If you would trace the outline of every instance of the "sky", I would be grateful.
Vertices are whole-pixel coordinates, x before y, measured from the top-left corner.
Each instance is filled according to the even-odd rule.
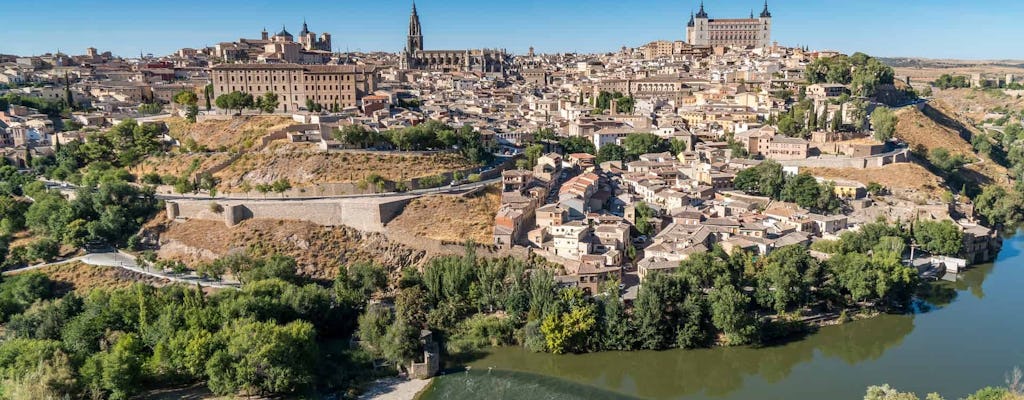
[[[201,47],[243,38],[257,38],[264,27],[273,34],[284,26],[296,36],[305,17],[312,32],[330,32],[335,50],[399,52],[404,46],[411,4],[410,0],[205,0],[146,1],[132,0],[0,0],[4,5],[0,14],[0,54],[30,55],[58,51],[81,55],[90,46],[125,57],[146,53],[165,55],[183,47]],[[769,7],[774,17],[772,39],[783,45],[837,50],[848,53],[860,51],[876,56],[975,59],[1024,59],[1024,0],[769,0]],[[520,55],[533,45],[537,52],[611,52],[623,46],[636,47],[653,40],[685,40],[685,25],[700,0],[421,0],[417,2],[426,49],[503,48]],[[760,13],[764,0],[705,0],[705,8],[711,18],[740,18]]]

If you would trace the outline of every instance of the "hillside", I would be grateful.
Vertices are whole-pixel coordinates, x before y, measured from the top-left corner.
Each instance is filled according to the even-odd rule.
[[[238,117],[222,120],[208,120],[195,123],[190,123],[179,117],[172,117],[164,120],[168,127],[169,134],[184,145],[191,138],[198,146],[204,146],[210,150],[227,149],[243,150],[251,148],[258,143],[259,138],[269,133],[297,123],[288,116],[248,116]]]
[[[500,205],[500,195],[496,186],[489,186],[486,191],[467,198],[447,195],[426,196],[415,199],[407,205],[401,214],[389,223],[387,227],[389,231],[399,231],[430,239],[451,242],[461,242],[472,240],[477,243],[492,243],[494,217]]]
[[[425,252],[410,249],[390,241],[381,234],[363,233],[347,227],[325,227],[307,222],[261,219],[251,219],[231,228],[218,221],[189,220],[184,222],[163,223],[149,228],[161,230],[160,239],[161,247],[158,253],[159,258],[183,261],[190,265],[210,261],[232,252],[248,251],[255,255],[264,255],[278,253],[294,257],[299,264],[300,274],[314,278],[331,279],[335,277],[340,266],[356,262],[377,262],[393,273],[408,265],[416,266],[425,260]]]
[[[459,155],[449,154],[421,155],[411,154],[398,155],[394,154],[340,153],[335,152],[329,153],[321,151],[311,145],[276,142],[262,150],[243,154],[239,159],[223,170],[214,175],[221,180],[221,189],[227,191],[240,186],[244,182],[250,185],[268,184],[280,179],[286,179],[294,186],[307,186],[324,183],[359,182],[374,172],[389,180],[400,181],[474,167]]]
[[[951,152],[968,155],[973,154],[973,149],[968,141],[963,138],[956,130],[938,123],[936,119],[913,107],[904,107],[895,112],[898,119],[895,136],[900,139],[906,141],[913,148],[919,145],[928,149],[945,148]],[[932,107],[926,106],[926,110]]]
[[[230,155],[227,153],[196,153],[192,154],[172,154],[146,157],[141,163],[136,166],[131,168],[131,172],[139,176],[149,173],[156,173],[162,176],[169,175],[180,176],[186,172],[192,170],[193,172],[202,171],[229,159]]]
[[[866,185],[872,182],[878,183],[896,193],[905,195],[907,197],[933,197],[942,192],[943,180],[920,165],[912,163],[898,163],[876,168],[860,169],[810,168],[801,170],[816,176],[834,179],[852,180]]]
[[[72,263],[50,266],[35,270],[44,274],[57,283],[59,292],[74,291],[83,295],[96,288],[111,289],[128,287],[138,282],[161,286],[169,283],[169,281],[115,267],[93,266],[77,262]]]
[[[963,154],[975,162],[963,167],[959,172],[963,177],[980,185],[995,183],[1005,184],[1008,171],[988,158],[975,153],[969,141],[970,137],[977,133],[973,126],[957,117],[948,104],[940,99],[927,104],[922,111],[912,107],[906,107],[897,111],[898,121],[895,136],[909,143],[912,149],[922,147],[930,151],[937,148],[944,148],[953,153]]]
[[[981,90],[964,88],[960,89],[934,90],[933,96],[938,104],[943,104],[956,115],[960,115],[978,124],[984,121],[986,114],[998,109],[1024,110],[1024,97],[1012,96],[998,90]]]

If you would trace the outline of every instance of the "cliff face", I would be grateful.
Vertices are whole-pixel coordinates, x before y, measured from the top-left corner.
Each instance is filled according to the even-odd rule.
[[[336,277],[340,266],[361,262],[374,262],[384,266],[395,278],[405,266],[419,267],[428,258],[425,251],[413,249],[390,240],[386,236],[376,233],[364,233],[348,227],[324,227],[308,222],[261,219],[246,220],[234,227],[227,227],[222,222],[197,220],[193,219],[182,222],[171,222],[151,229],[161,230],[159,257],[165,259],[180,260],[191,266],[203,262],[207,262],[230,253],[248,251],[254,255],[284,254],[295,258],[299,266],[299,274],[318,279],[332,279]]]

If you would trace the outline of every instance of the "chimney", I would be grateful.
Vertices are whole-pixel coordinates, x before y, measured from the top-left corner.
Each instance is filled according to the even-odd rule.
[[[618,113],[617,99],[611,99],[610,102],[610,109],[611,115],[617,115]]]

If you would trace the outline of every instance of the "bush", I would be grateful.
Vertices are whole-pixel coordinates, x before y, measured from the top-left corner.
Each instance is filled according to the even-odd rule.
[[[155,173],[147,173],[140,179],[143,183],[151,185],[158,185],[162,183],[162,179],[159,174]]]
[[[470,174],[467,179],[469,182],[474,183],[479,182],[483,179],[482,178],[480,174]]]

